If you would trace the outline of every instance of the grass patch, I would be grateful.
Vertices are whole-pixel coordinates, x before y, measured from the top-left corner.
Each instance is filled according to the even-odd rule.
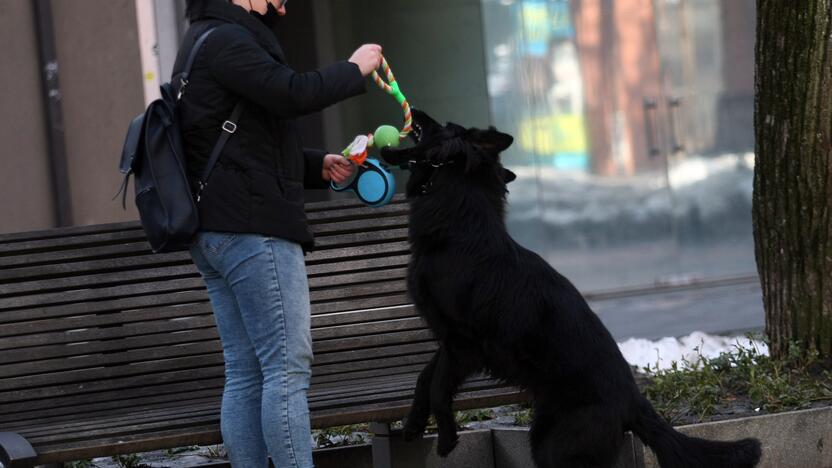
[[[724,353],[714,358],[707,358],[697,349],[697,358],[678,363],[674,362],[669,370],[659,370],[657,366],[644,368],[649,380],[644,392],[660,414],[672,423],[705,421],[715,415],[740,407],[752,413],[761,411],[767,413],[809,408],[818,402],[832,401],[832,372],[824,369],[817,353],[802,353],[797,345],[791,345],[787,358],[780,360],[774,360],[760,353],[755,347],[745,348],[737,345],[731,353]]]
[[[147,468],[147,466],[141,462],[141,458],[139,454],[125,454],[121,455],[116,455],[110,458],[120,467],[123,468]]]
[[[456,411],[454,413],[457,426],[463,426],[466,424],[473,422],[479,422],[491,420],[495,418],[494,410],[489,408],[485,409],[479,409]]]
[[[85,459],[81,460],[63,463],[63,468],[91,468],[93,467],[91,459]]]

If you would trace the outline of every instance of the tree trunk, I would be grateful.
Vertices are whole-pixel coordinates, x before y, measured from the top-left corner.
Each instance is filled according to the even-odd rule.
[[[804,350],[818,350],[828,364],[832,364],[832,0],[757,0],[756,88],[755,111],[756,159],[753,214],[757,264],[761,280],[766,314],[766,331],[771,341],[772,356],[779,357],[786,353],[791,342],[797,341]]]

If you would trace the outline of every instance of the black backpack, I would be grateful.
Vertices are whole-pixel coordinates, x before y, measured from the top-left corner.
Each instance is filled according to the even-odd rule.
[[[135,174],[135,202],[139,212],[142,226],[152,250],[157,253],[178,250],[188,246],[199,227],[198,204],[211,172],[229,138],[236,132],[238,120],[243,110],[243,101],[238,102],[228,120],[223,123],[220,137],[215,145],[197,186],[192,188],[188,175],[180,130],[177,120],[176,105],[186,90],[190,73],[197,54],[206,39],[216,28],[212,28],[200,36],[190,53],[184,69],[179,76],[178,86],[170,82],[161,85],[161,97],[150,104],[144,113],[136,117],[130,124],[124,146],[120,166],[124,179],[119,193],[123,192],[122,203],[126,210],[127,185],[131,174]]]

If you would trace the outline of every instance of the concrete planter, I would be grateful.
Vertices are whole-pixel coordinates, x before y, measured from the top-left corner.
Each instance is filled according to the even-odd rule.
[[[760,439],[763,445],[761,468],[832,468],[832,407],[822,408],[716,422],[682,426],[677,429],[686,434],[718,440],[730,440],[752,437]],[[534,464],[531,459],[527,428],[507,428],[461,432],[459,445],[447,459],[441,459],[435,453],[436,436],[428,436],[421,440],[408,443],[394,437],[392,443],[393,468],[532,468]],[[315,458],[317,468],[372,468],[371,449],[368,445],[316,451]],[[628,435],[615,468],[659,468],[650,448],[644,447],[640,441]]]
[[[832,467],[832,407],[782,413],[725,421],[684,426],[677,428],[680,432],[694,436],[719,440],[733,440],[748,437],[758,438],[763,444],[763,456],[759,468],[822,468]],[[644,447],[644,467],[651,468],[659,466],[650,450]]]

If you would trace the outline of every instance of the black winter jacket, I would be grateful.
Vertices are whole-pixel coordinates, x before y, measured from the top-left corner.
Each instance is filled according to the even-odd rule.
[[[309,248],[314,243],[304,212],[304,188],[327,188],[322,178],[323,151],[304,149],[299,138],[295,118],[313,112],[365,91],[365,82],[357,65],[345,61],[308,73],[296,73],[286,64],[284,55],[273,32],[243,9],[224,0],[204,0],[191,14],[191,25],[185,36],[173,70],[174,78],[180,72],[197,38],[211,27],[218,27],[208,38],[196,58],[185,93],[178,106],[188,169],[192,182],[196,183],[220,134],[222,124],[229,118],[237,100],[246,99],[246,107],[234,133],[226,145],[201,197],[199,212],[202,230],[261,234],[291,240]]]

